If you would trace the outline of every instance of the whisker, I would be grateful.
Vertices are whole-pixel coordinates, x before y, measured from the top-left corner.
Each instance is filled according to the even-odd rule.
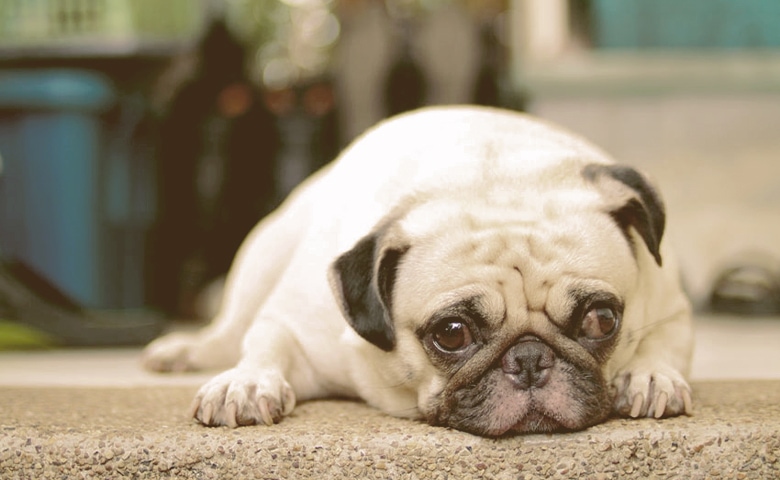
[[[629,339],[629,344],[637,343],[642,339],[635,335],[643,332],[643,331],[656,328],[661,325],[675,321],[678,314],[675,313],[643,326],[629,331],[630,336]]]

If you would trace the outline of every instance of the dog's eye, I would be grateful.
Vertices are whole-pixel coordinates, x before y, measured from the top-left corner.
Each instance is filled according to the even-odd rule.
[[[591,340],[601,340],[610,336],[616,329],[618,321],[618,317],[613,309],[606,307],[596,307],[590,309],[586,314],[583,319],[581,327],[581,336]]]
[[[433,341],[436,347],[442,351],[450,353],[459,351],[467,347],[473,343],[473,337],[467,325],[458,319],[445,319],[436,326],[432,333]]]

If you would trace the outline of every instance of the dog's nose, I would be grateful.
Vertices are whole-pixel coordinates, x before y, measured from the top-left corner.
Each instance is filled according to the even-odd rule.
[[[541,388],[549,381],[551,370],[555,363],[555,353],[536,336],[527,336],[522,338],[506,352],[502,359],[502,369],[519,389]]]

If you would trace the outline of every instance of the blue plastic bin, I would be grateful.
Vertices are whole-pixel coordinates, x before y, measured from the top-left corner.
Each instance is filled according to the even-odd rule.
[[[131,308],[143,306],[143,235],[118,236],[117,232],[134,230],[122,224],[121,212],[131,207],[122,204],[124,192],[134,189],[127,171],[128,155],[111,150],[110,133],[102,121],[102,114],[117,103],[117,97],[111,83],[101,75],[87,71],[65,70],[36,70],[32,71],[0,71],[0,253],[4,258],[22,261],[40,273],[74,300],[89,308]],[[131,263],[121,256],[130,250],[135,257]]]

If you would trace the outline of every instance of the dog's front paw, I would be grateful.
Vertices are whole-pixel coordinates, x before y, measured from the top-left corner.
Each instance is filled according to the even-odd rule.
[[[201,388],[194,399],[191,408],[191,415],[205,425],[214,426],[224,425],[233,428],[242,425],[264,424],[270,426],[293,411],[297,399],[292,389],[280,373],[274,371],[260,372],[247,372],[236,368],[227,371],[215,377]]]
[[[198,341],[197,335],[193,333],[172,333],[159,338],[147,345],[142,354],[142,363],[145,368],[152,371],[165,372],[177,372],[193,370],[197,369],[190,357],[191,350],[197,345]]]
[[[614,409],[619,415],[633,418],[644,417],[662,418],[685,414],[690,415],[692,411],[691,389],[685,379],[676,369],[666,366],[657,366],[653,368],[635,366],[624,370],[615,377],[612,384],[615,390]]]
[[[187,332],[175,332],[156,339],[145,348],[142,355],[142,364],[147,370],[162,372],[178,372],[208,370],[228,367],[235,364],[238,360],[238,347],[222,336],[204,334],[202,331],[193,333]]]

